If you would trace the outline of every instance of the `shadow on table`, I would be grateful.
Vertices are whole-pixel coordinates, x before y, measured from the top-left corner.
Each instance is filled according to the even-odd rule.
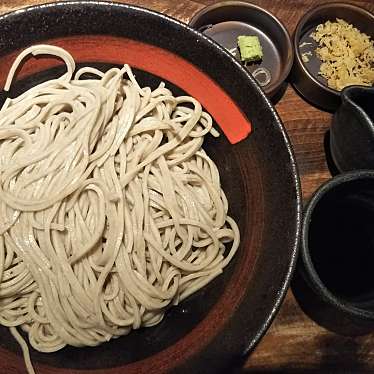
[[[319,339],[318,350],[318,354],[311,352],[311,355],[315,356],[315,363],[308,365],[313,368],[306,368],[307,364],[303,364],[302,356],[292,360],[288,363],[278,367],[268,368],[264,367],[266,364],[266,356],[263,360],[265,364],[258,367],[243,368],[245,361],[241,362],[242,368],[238,366],[229,373],[234,374],[270,374],[274,373],[297,374],[313,374],[317,373],[336,374],[340,373],[349,374],[374,373],[373,367],[366,362],[371,351],[370,349],[362,350],[362,346],[359,342],[360,338],[353,338],[341,336],[335,334],[328,336],[324,336]],[[274,355],[276,355],[276,347],[274,347]],[[310,362],[310,359],[306,361]]]

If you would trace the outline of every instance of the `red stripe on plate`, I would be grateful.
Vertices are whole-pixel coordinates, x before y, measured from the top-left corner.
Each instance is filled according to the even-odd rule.
[[[190,95],[196,98],[213,117],[231,143],[234,144],[246,138],[251,133],[251,123],[229,95],[212,79],[191,63],[167,50],[144,43],[121,37],[89,35],[85,36],[77,36],[51,40],[47,42],[63,47],[71,53],[76,60],[81,62],[88,61],[105,62],[119,64],[127,63],[131,66],[158,76],[171,82],[182,89]],[[50,59],[39,59],[36,61],[30,60],[22,69],[18,77],[25,76],[55,65]],[[11,64],[18,52],[1,58],[0,73],[3,83]]]

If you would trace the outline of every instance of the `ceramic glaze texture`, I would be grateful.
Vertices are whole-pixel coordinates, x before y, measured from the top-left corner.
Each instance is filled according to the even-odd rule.
[[[301,249],[296,272],[293,282],[293,292],[304,312],[321,326],[343,335],[354,336],[371,333],[374,329],[373,288],[371,264],[373,260],[373,241],[374,233],[372,229],[374,222],[374,170],[358,170],[352,172],[340,174],[321,186],[312,197],[305,210],[302,228]]]
[[[348,171],[358,169],[374,169],[374,88],[355,86],[351,86],[343,90],[342,95],[342,103],[333,118],[331,129],[330,144],[332,156],[337,167],[341,171]]]

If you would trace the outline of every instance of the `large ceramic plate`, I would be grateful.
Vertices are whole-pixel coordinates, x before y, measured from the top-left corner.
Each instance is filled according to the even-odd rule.
[[[66,48],[78,62],[106,68],[115,64],[129,63],[135,68],[137,79],[143,84],[154,86],[162,79],[173,89],[175,94],[185,92],[196,97],[214,117],[217,127],[223,129],[219,140],[207,137],[204,148],[218,165],[230,206],[230,213],[239,223],[242,239],[239,251],[226,271],[203,290],[168,312],[164,320],[155,327],[137,330],[129,335],[94,348],[80,348],[68,347],[56,353],[46,354],[30,351],[38,373],[101,373],[158,373],[168,371],[191,373],[207,373],[226,368],[252,350],[268,328],[278,309],[286,292],[295,263],[299,233],[300,213],[300,191],[296,167],[290,144],[277,114],[263,93],[246,71],[225,51],[208,38],[177,21],[157,13],[136,7],[111,3],[82,1],[61,3],[32,7],[0,17],[0,86],[14,58],[24,47],[37,43],[52,43]],[[29,60],[20,73],[12,94],[22,91],[38,82],[57,75],[61,67],[56,59]],[[18,347],[4,327],[0,330],[0,373],[24,372],[23,360]],[[251,125],[251,134],[245,139]]]

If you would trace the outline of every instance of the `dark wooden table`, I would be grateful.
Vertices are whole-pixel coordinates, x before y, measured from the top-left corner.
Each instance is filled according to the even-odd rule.
[[[362,337],[352,338],[343,337],[330,332],[320,327],[305,316],[297,304],[291,291],[289,291],[278,315],[264,338],[245,364],[244,372],[263,373],[279,372],[292,373],[374,373],[374,334]],[[325,181],[331,177],[327,167],[324,149],[324,138],[331,121],[331,115],[313,107],[301,99],[295,92],[292,87],[288,87],[283,97],[275,107],[283,120],[294,147],[301,178],[304,202],[308,200],[313,192]],[[291,34],[302,15],[317,4],[331,2],[331,0],[251,0],[270,11],[284,23]],[[214,0],[129,0],[125,2],[146,7],[169,15],[187,23],[193,14],[205,6],[214,3]],[[29,5],[33,5],[45,2],[48,0],[0,0],[0,14]],[[359,1],[349,1],[374,12],[374,0],[367,0]]]

